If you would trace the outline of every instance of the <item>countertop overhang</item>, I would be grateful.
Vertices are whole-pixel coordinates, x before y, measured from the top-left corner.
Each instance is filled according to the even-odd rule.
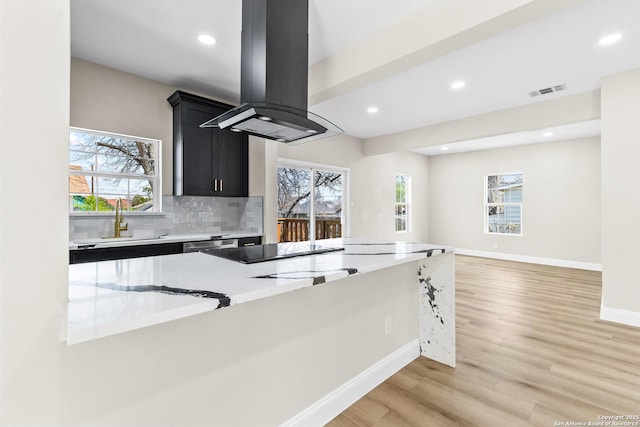
[[[352,275],[370,272],[453,251],[451,247],[418,243],[386,242],[350,238],[322,240],[324,246],[343,246],[346,250],[247,265],[198,252],[69,265],[69,293],[67,330],[65,335],[67,344],[76,344],[230,306],[273,296],[299,289],[338,280]]]

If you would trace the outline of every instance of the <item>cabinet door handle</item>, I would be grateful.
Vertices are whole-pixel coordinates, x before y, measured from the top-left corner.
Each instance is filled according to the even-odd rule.
[[[222,193],[223,189],[223,181],[221,178],[220,183],[220,190]]]
[[[253,243],[247,243],[243,244],[244,247],[255,246],[255,243],[251,242]]]
[[[217,192],[218,190],[217,191],[218,187],[218,181],[219,180],[215,179],[214,180],[213,190]]]

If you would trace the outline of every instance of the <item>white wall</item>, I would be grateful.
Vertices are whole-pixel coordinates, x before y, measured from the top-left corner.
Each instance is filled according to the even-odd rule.
[[[640,201],[636,190],[640,177],[640,68],[630,71],[610,76],[602,80],[602,250],[603,276],[602,315],[605,319],[624,322],[640,326],[640,288],[637,267],[640,250]]]
[[[452,245],[462,249],[512,254],[524,256],[600,264],[600,144],[598,138],[588,138],[499,149],[430,157],[429,163],[429,216],[430,220],[429,227],[432,242]],[[488,174],[518,172],[524,173],[523,204],[523,236],[488,235],[484,233],[484,175]]]
[[[0,218],[0,391],[0,426],[48,426],[57,424],[61,411],[62,358],[64,348],[60,341],[60,330],[64,316],[67,283],[68,237],[67,193],[68,187],[69,65],[70,59],[69,0],[0,0]]]
[[[366,237],[394,241],[405,241],[430,242],[428,226],[430,220],[428,216],[429,192],[428,161],[427,157],[409,152],[399,152],[365,157],[351,165],[351,237]],[[411,228],[409,232],[396,233],[395,228],[395,177],[397,173],[404,173],[411,176],[411,197],[412,205],[410,209],[411,220]]]
[[[278,143],[274,141],[264,139],[253,136],[249,136],[249,196],[263,196],[263,243],[277,243],[278,239],[277,232],[277,172],[277,157]]]
[[[297,145],[277,144],[278,157],[291,160],[301,161],[333,166],[348,167],[353,163],[362,157],[362,140],[343,134],[335,136]]]

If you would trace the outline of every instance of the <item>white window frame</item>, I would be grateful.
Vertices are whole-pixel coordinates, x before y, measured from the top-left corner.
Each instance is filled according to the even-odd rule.
[[[69,129],[69,136],[73,132],[88,133],[136,140],[156,145],[154,160],[154,175],[125,174],[104,172],[82,171],[72,170],[69,168],[68,175],[78,175],[90,177],[101,177],[131,179],[139,179],[152,180],[154,189],[153,196],[153,209],[141,212],[126,210],[127,215],[162,215],[162,141],[158,139],[143,137],[78,127],[71,126]],[[114,212],[98,211],[73,211],[73,203],[70,197],[69,206],[69,215],[74,216],[112,216]],[[101,194],[98,187],[95,194],[99,195]],[[69,192],[69,196],[73,195]]]
[[[406,173],[399,173],[394,174],[394,229],[396,233],[407,233],[411,232],[411,224],[412,220],[411,209],[411,175]],[[405,199],[404,202],[398,202],[396,198],[396,185],[398,176],[402,176],[406,177]],[[396,215],[399,206],[404,206],[406,214],[406,219],[405,223],[406,227],[404,230],[397,230],[397,220]]]
[[[523,221],[524,215],[523,208],[524,202],[524,172],[502,172],[500,173],[488,173],[484,175],[484,234],[495,236],[516,236],[518,237],[523,236]],[[502,176],[504,175],[522,175],[522,183],[523,189],[522,202],[488,203],[488,176]],[[488,208],[494,206],[512,206],[520,208],[520,233],[505,233],[493,232],[489,230],[489,221]]]
[[[335,173],[339,173],[343,175],[342,194],[342,211],[341,215],[342,233],[342,237],[349,237],[349,220],[350,194],[349,190],[350,186],[350,168],[346,168],[335,166],[303,161],[294,160],[282,158],[278,158],[277,161],[276,169],[281,167],[290,168],[307,169],[311,170],[311,177],[313,178],[316,171]],[[310,213],[309,230],[315,230],[315,203],[310,203]],[[310,185],[310,200],[315,201],[315,189],[314,185]],[[310,241],[315,241],[315,233],[310,233]]]

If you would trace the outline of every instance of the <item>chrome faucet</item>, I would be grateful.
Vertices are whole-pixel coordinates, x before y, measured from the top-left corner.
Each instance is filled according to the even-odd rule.
[[[120,198],[116,200],[115,214],[114,233],[114,237],[117,238],[123,237],[121,235],[121,231],[128,231],[128,223],[123,224],[124,218],[122,212],[122,201]]]

